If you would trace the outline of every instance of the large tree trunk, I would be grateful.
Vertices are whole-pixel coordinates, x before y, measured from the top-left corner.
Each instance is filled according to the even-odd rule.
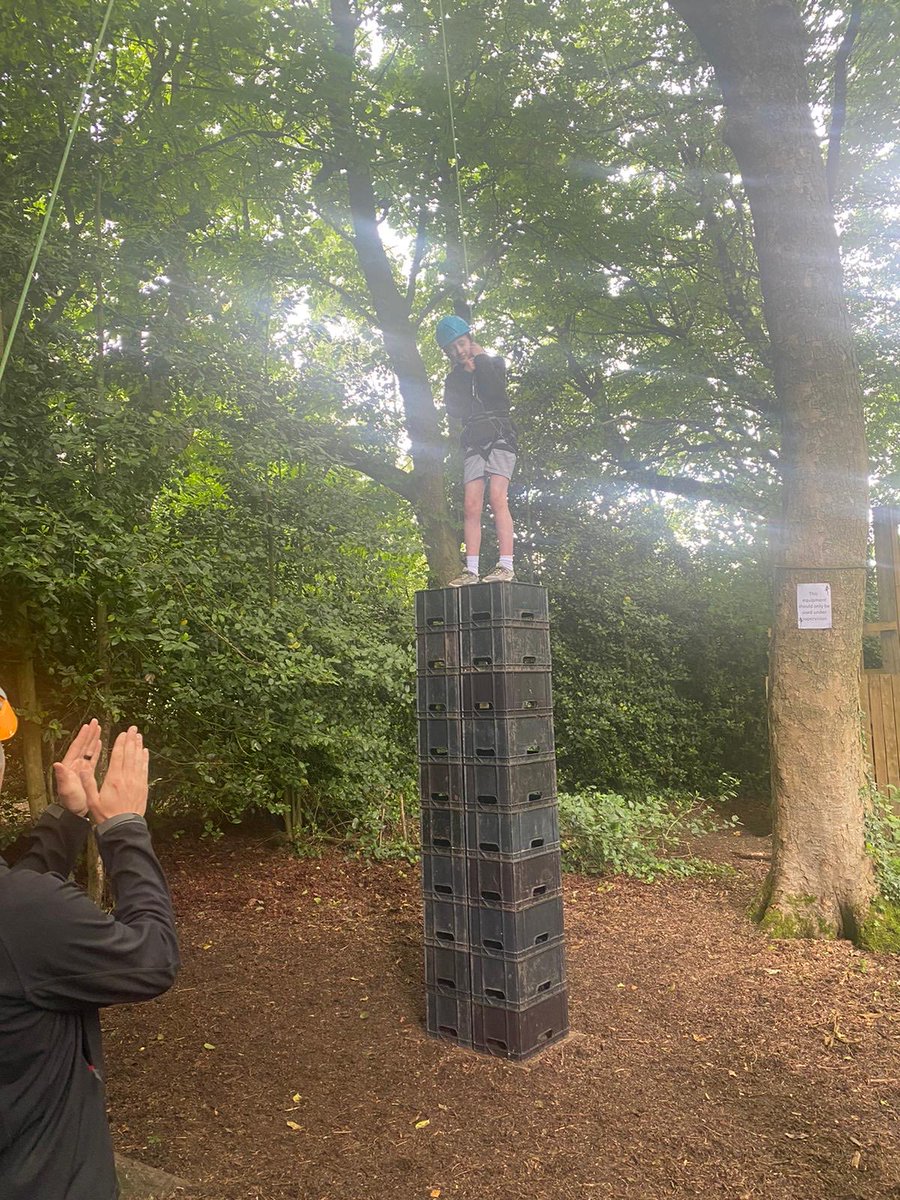
[[[807,39],[797,5],[787,0],[672,0],[712,63],[726,104],[726,139],[737,159],[752,212],[766,321],[773,349],[774,380],[782,415],[783,511],[775,545],[775,612],[770,667],[770,731],[775,817],[774,856],[761,918],[772,931],[810,936],[856,936],[874,892],[873,866],[864,848],[863,759],[860,732],[858,676],[863,616],[867,526],[867,456],[861,391],[844,296],[839,250],[823,163],[810,112],[806,66]],[[833,602],[833,628],[826,630],[798,629],[797,584],[829,583]]]
[[[432,580],[442,583],[459,571],[460,536],[450,516],[446,496],[444,462],[446,446],[427,371],[417,344],[417,329],[411,318],[411,302],[399,287],[381,238],[373,177],[371,148],[354,125],[353,107],[356,36],[360,13],[348,0],[331,0],[331,13],[335,34],[335,61],[332,98],[329,104],[335,146],[346,176],[356,253],[382,334],[387,355],[397,379],[403,405],[414,473],[409,494],[420,526]]]

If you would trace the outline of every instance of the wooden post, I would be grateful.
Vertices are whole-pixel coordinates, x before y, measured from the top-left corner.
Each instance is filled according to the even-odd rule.
[[[893,629],[881,630],[880,635],[884,671],[893,674],[900,674],[900,634],[897,623],[900,618],[900,507],[881,506],[873,509],[873,520],[879,617],[879,623],[893,623]]]

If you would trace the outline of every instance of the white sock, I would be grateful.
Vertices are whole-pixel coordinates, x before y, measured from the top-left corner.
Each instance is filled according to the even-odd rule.
[[[504,555],[500,555],[499,560],[499,565],[505,569],[512,571],[513,569],[513,555],[506,556]]]
[[[479,572],[479,555],[466,555],[466,570],[477,575]]]

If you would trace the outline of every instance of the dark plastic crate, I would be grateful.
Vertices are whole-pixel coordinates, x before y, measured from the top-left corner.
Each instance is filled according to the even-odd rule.
[[[461,949],[426,943],[424,949],[426,983],[429,988],[447,995],[466,996],[471,995],[472,961],[469,949]]]
[[[473,951],[517,958],[540,947],[549,945],[563,936],[563,905],[561,895],[520,908],[510,909],[474,904],[469,905],[469,943]]]
[[[444,717],[419,718],[418,728],[419,761],[461,761],[463,756],[462,727],[460,718]]]
[[[426,895],[424,899],[424,929],[426,942],[447,947],[452,946],[465,949],[469,944],[469,906],[465,903],[450,899],[440,899]]]
[[[538,715],[508,714],[464,717],[462,721],[463,755],[466,760],[483,759],[520,760],[532,757],[545,757],[555,752],[552,716],[548,714]]]
[[[516,763],[492,762],[488,759],[467,763],[464,768],[463,793],[469,806],[477,806],[482,809],[504,809],[544,804],[556,798],[556,769],[555,756],[549,755],[543,758],[528,758]]]
[[[565,985],[565,954],[563,941],[558,941],[546,947],[515,960],[502,959],[474,953],[470,955],[471,991],[473,1002],[482,1004],[523,1007],[560,990]]]
[[[486,671],[470,671],[461,677],[462,690],[461,707],[465,715],[533,712],[551,713],[552,709],[552,695],[551,674],[549,670],[531,670],[527,668],[501,669]]]
[[[423,895],[425,899],[452,900],[463,903],[468,899],[468,862],[465,855],[447,855],[428,853],[422,853],[422,864]]]
[[[521,1060],[562,1039],[568,1031],[568,1010],[566,989],[562,990],[522,1009],[513,1009],[478,1003],[472,1003],[471,1020],[472,1044],[475,1049],[508,1059]]]
[[[419,764],[419,777],[420,799],[423,804],[450,806],[459,806],[463,805],[464,787],[464,777],[462,764],[447,761],[431,762],[426,761]]]
[[[462,624],[488,624],[498,621],[520,621],[546,625],[549,621],[548,591],[539,585],[517,583],[497,585],[483,583],[459,589],[459,619]]]
[[[470,995],[454,995],[428,988],[426,994],[426,1028],[428,1035],[461,1045],[472,1046],[472,1005]]]
[[[416,593],[416,631],[432,631],[458,627],[460,619],[459,589],[451,588],[423,590]]]
[[[561,887],[561,870],[559,849],[554,849],[547,852],[522,856],[512,859],[500,857],[468,854],[468,891],[471,902],[489,906],[496,905],[507,907],[519,906],[560,893]]]
[[[417,633],[416,643],[417,651],[417,666],[419,673],[458,673],[460,665],[459,653],[460,647],[460,636],[458,630],[444,630]]]
[[[530,624],[508,622],[481,627],[477,626],[463,627],[459,634],[459,663],[463,671],[470,669],[493,670],[499,667],[525,667],[549,669],[551,664],[549,627],[536,627]]]
[[[459,714],[461,710],[460,688],[460,676],[456,674],[420,674],[417,678],[417,711],[420,716],[439,716],[443,714]]]
[[[446,855],[456,853],[464,854],[466,850],[466,818],[462,808],[447,805],[423,802],[421,806],[421,852]]]
[[[555,802],[548,805],[503,810],[471,808],[466,809],[466,843],[469,854],[490,855],[517,855],[556,848],[559,844],[558,808]]]

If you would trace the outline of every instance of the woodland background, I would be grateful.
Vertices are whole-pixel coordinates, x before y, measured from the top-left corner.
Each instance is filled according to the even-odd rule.
[[[563,788],[648,797],[767,790],[764,684],[771,599],[767,528],[778,510],[779,435],[747,204],[710,95],[712,73],[665,3],[464,1],[446,15],[463,209],[459,208],[437,9],[403,2],[366,5],[209,0],[154,4],[124,0],[117,6],[0,398],[0,679],[25,720],[3,803],[44,804],[46,768],[83,718],[139,722],[154,750],[156,809],[214,831],[259,809],[285,816],[301,844],[338,834],[380,852],[403,837],[398,820],[415,802],[413,595],[434,573],[440,503],[459,521],[458,464],[438,422],[423,430],[393,368],[404,355],[427,409],[439,395],[445,366],[431,335],[437,317],[470,298],[481,343],[508,358],[523,452],[514,490],[518,576],[551,589],[557,755]],[[900,492],[897,311],[900,89],[893,8],[867,1],[840,102],[841,49],[851,11],[829,2],[807,5],[815,111],[829,163],[867,406],[874,503],[895,502]],[[8,330],[101,17],[95,5],[18,3],[0,38],[0,334]],[[339,47],[343,20],[356,25],[349,55]],[[368,245],[351,222],[369,204]]]

